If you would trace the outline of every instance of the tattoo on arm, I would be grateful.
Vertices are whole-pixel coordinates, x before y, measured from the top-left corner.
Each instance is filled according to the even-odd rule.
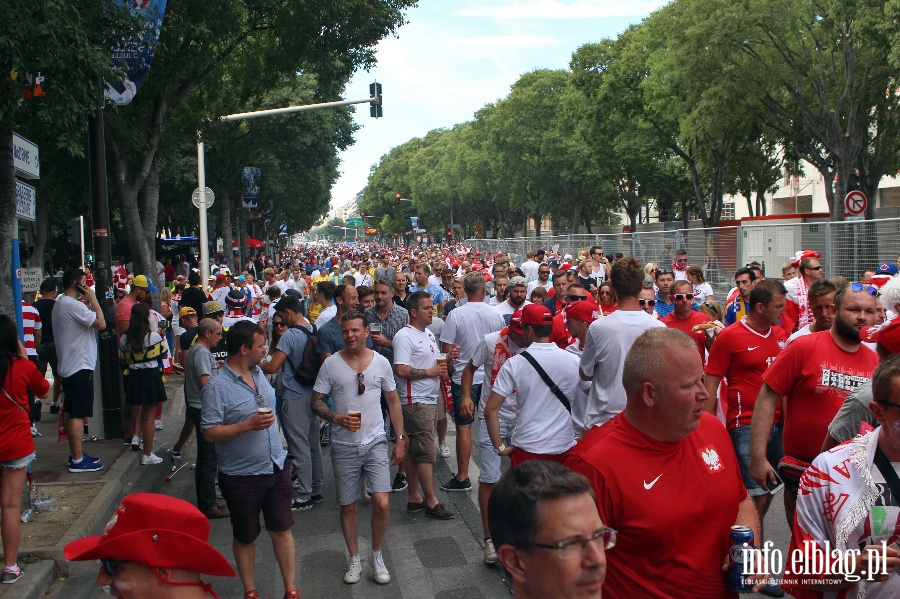
[[[328,408],[327,401],[327,395],[320,392],[314,391],[311,400],[311,408],[313,412],[323,419],[329,422],[334,422],[335,415],[333,411]]]
[[[409,375],[410,373],[410,379],[421,378],[428,378],[427,370],[424,369],[410,368]]]

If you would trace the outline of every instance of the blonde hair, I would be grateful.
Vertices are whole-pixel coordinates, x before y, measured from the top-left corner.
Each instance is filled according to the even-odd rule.
[[[657,263],[653,262],[649,262],[644,268],[645,275],[646,274],[651,274],[651,271],[654,271],[658,269]]]
[[[709,297],[699,306],[699,310],[714,320],[718,320],[721,321],[724,315],[721,305],[715,300]]]

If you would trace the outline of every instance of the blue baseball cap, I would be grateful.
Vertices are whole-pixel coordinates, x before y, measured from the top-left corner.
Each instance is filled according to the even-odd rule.
[[[896,276],[900,273],[900,269],[898,269],[898,266],[892,263],[883,263],[877,267],[877,274],[884,274],[892,276]]]

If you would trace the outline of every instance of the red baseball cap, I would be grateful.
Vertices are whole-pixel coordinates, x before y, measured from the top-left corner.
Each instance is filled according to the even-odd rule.
[[[792,266],[799,267],[800,262],[804,259],[810,258],[814,258],[818,259],[822,257],[822,254],[817,252],[813,250],[803,250],[795,253],[795,254],[791,262]]]
[[[896,318],[881,325],[868,327],[862,330],[860,336],[863,341],[873,343],[878,343],[887,351],[892,354],[900,353],[900,318]]]
[[[572,302],[565,309],[566,318],[579,320],[587,322],[592,322],[599,318],[599,308],[592,298],[587,298],[589,299]]]
[[[523,332],[522,325],[522,309],[518,309],[512,314],[510,318],[510,328],[516,332],[520,334]]]
[[[548,308],[542,304],[527,304],[522,310],[522,324],[531,325],[541,325],[552,324],[553,318],[552,314]]]
[[[124,497],[101,535],[85,537],[68,543],[64,548],[64,556],[67,560],[78,561],[101,559],[114,559],[142,564],[152,567],[180,569],[209,575],[235,577],[235,572],[224,556],[207,542],[210,531],[209,521],[195,506],[181,499],[155,493],[137,493]]]

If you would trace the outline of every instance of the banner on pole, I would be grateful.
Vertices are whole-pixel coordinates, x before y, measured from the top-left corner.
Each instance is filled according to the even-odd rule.
[[[261,172],[259,168],[251,167],[244,167],[242,174],[242,205],[244,208],[253,209],[257,208],[258,203],[261,192]]]
[[[131,102],[148,75],[158,40],[166,8],[167,0],[117,0],[123,5],[143,24],[143,31],[134,38],[120,40],[118,47],[112,49],[113,67],[122,74],[122,81],[106,82],[105,96],[116,104],[125,105]]]
[[[419,228],[419,224],[418,226],[419,217],[410,217],[411,223],[411,225],[414,230]]]

